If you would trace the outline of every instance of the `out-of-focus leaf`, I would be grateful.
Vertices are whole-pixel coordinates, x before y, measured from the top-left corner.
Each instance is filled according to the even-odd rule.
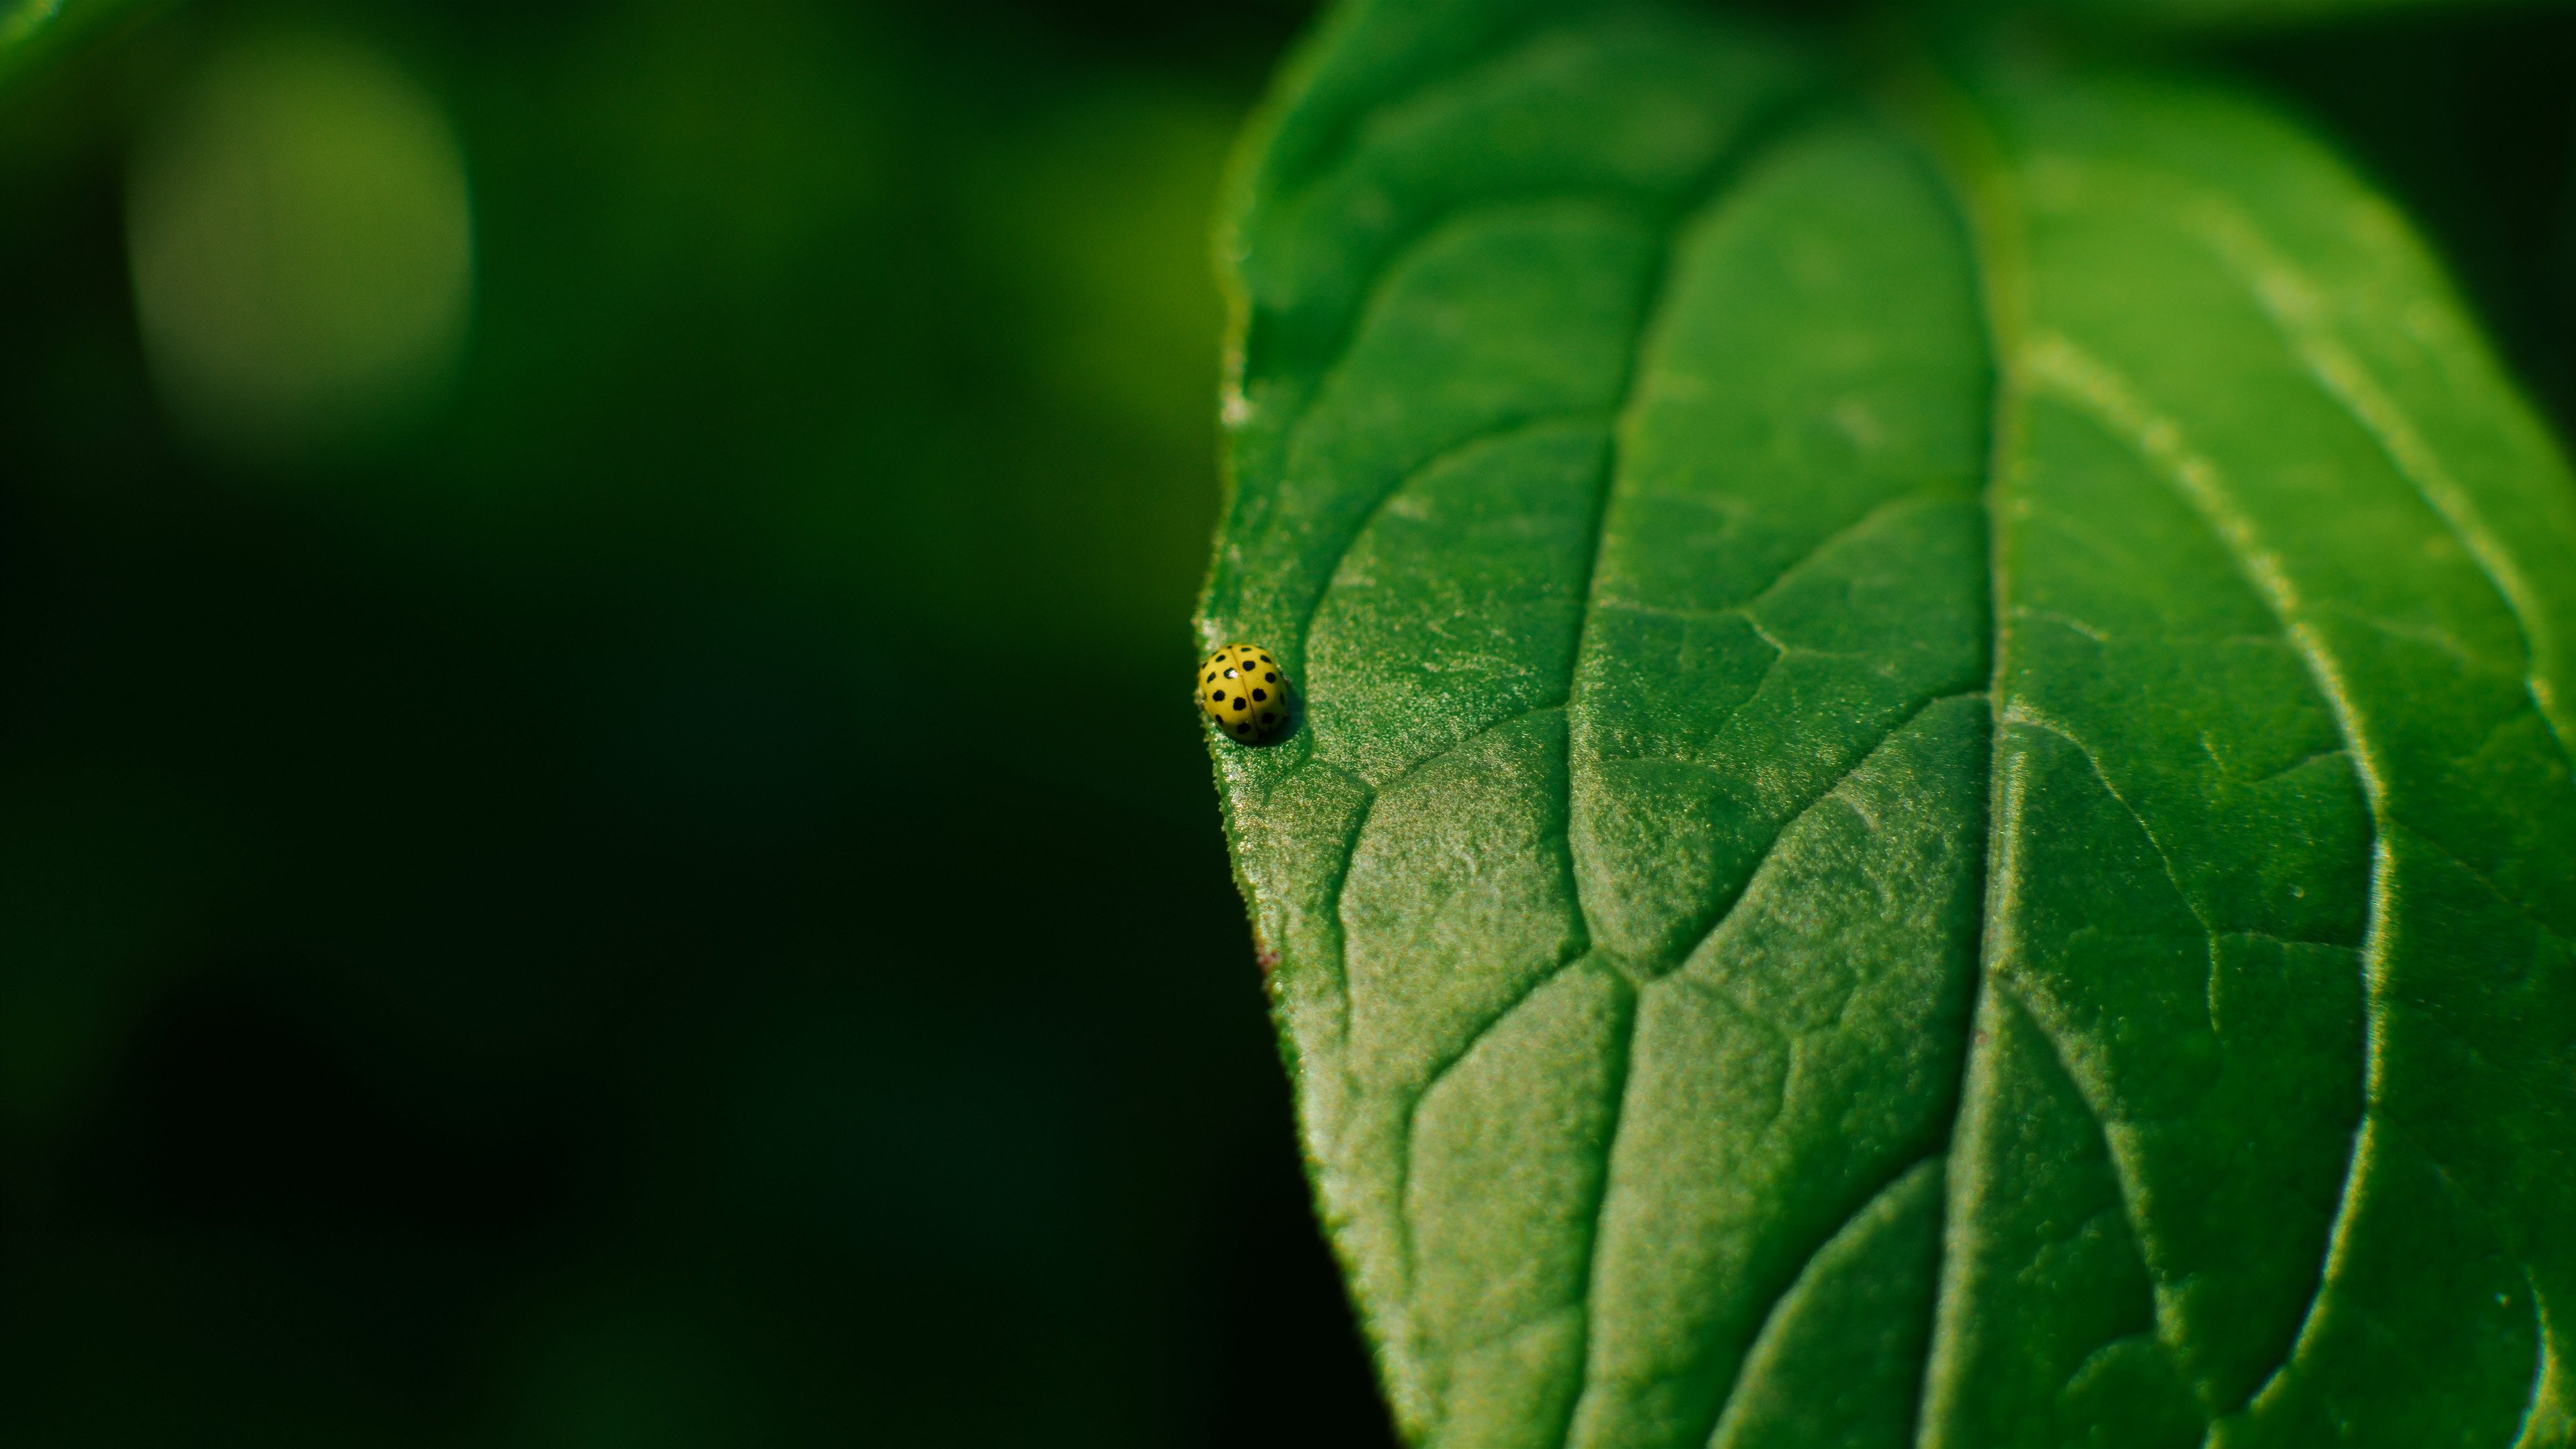
[[[107,26],[171,4],[174,0],[0,0],[0,86],[12,85],[37,68]]]
[[[2575,1436],[2576,864],[2576,491],[2403,220],[2313,142],[2258,105],[2171,79],[2003,78],[1847,97],[1800,48],[1695,7],[1458,0],[1343,6],[1296,71],[1248,156],[1228,247],[1241,324],[1228,410],[1235,481],[1200,619],[1205,640],[1266,643],[1305,688],[1301,728],[1271,749],[1212,738],[1234,851],[1271,977],[1320,1200],[1408,1432],[1438,1446],[2561,1445]]]
[[[1998,8],[2021,9],[2050,20],[2164,31],[2254,32],[2292,29],[2405,12],[2435,12],[2501,8],[2511,0],[2061,0],[2033,5],[2026,0],[2001,0]]]

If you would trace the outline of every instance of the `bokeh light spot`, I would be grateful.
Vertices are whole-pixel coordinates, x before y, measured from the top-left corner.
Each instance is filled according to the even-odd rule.
[[[297,453],[381,436],[435,394],[463,342],[473,283],[472,233],[465,165],[452,129],[433,98],[370,47],[315,35],[279,35],[232,45],[212,55],[190,89],[137,148],[128,179],[128,240],[139,323],[158,385],[178,420],[212,442],[256,453]]]

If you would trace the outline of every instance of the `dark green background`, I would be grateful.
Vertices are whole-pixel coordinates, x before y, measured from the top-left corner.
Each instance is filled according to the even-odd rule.
[[[0,1434],[14,1444],[1367,1444],[1387,1435],[1299,1181],[1282,1082],[1186,696],[1187,618],[1215,508],[1216,303],[1203,238],[1223,149],[1302,16],[1299,4],[976,0],[948,6],[359,0],[302,6],[203,3],[98,44],[0,106]],[[393,54],[449,108],[474,182],[480,288],[470,351],[450,401],[392,448],[290,466],[226,464],[173,439],[142,369],[124,268],[120,188],[128,139],[208,45],[281,22],[357,36]],[[2301,98],[2422,215],[2551,412],[2576,417],[2575,21],[2515,11],[2237,44],[2217,58]]]

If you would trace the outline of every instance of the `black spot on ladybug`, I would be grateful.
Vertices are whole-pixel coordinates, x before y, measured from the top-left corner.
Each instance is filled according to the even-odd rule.
[[[1262,701],[1268,698],[1267,691],[1256,687],[1252,692],[1252,698],[1257,701]]]
[[[1240,712],[1247,707],[1247,700],[1239,696],[1232,700],[1232,708]]]

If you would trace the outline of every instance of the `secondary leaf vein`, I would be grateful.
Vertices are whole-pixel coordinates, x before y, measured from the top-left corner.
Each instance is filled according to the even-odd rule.
[[[2267,547],[2253,521],[2228,496],[2218,464],[2191,448],[2176,422],[2155,411],[2126,379],[2061,335],[2036,335],[2020,352],[2018,370],[2030,385],[2073,407],[2130,447],[2172,486],[2230,557],[2302,659],[2354,763],[2373,824],[2372,864],[2362,956],[2365,985],[2365,1092],[2376,1101],[2385,1078],[2384,1048],[2393,863],[2387,840],[2391,819],[2384,771],[2362,726],[2361,712],[2332,652],[2308,618],[2303,600],[2280,558]],[[2348,1225],[2361,1158],[2358,1134],[2340,1185],[2326,1256],[2320,1262],[2318,1283],[2288,1352],[2294,1357],[2313,1325],[2329,1279],[2328,1270]]]

